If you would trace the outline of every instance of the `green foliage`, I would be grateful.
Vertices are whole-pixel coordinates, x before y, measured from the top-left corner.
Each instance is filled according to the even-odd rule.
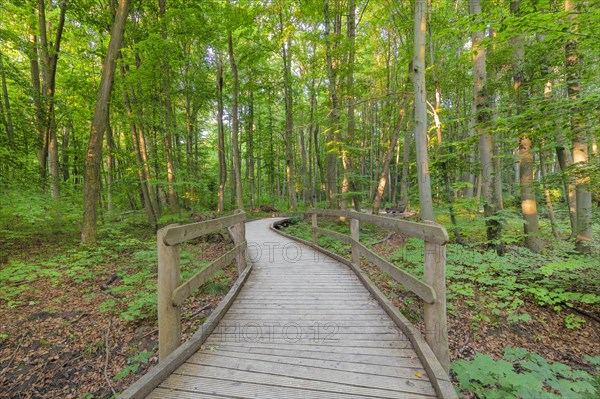
[[[141,365],[146,364],[153,355],[153,352],[144,351],[132,356],[128,358],[127,362],[127,366],[118,373],[113,378],[114,381],[118,381],[137,371]]]
[[[461,360],[453,362],[451,368],[456,375],[459,385],[459,389],[474,393],[477,397],[494,399],[517,398],[577,398],[587,395],[591,397],[598,392],[594,385],[594,377],[585,371],[575,370],[565,364],[558,362],[551,363],[537,354],[531,353],[522,348],[506,348],[503,359],[495,360],[487,355],[477,353],[473,360]]]

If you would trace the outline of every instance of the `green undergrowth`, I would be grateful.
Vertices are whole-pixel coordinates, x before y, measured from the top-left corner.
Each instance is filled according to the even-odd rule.
[[[452,363],[452,370],[456,376],[460,390],[474,394],[480,398],[494,399],[539,398],[549,399],[570,398],[597,398],[600,393],[600,375],[594,375],[582,370],[576,370],[565,364],[558,362],[550,362],[538,355],[521,348],[506,348],[502,359],[496,360],[485,354],[477,353],[473,360],[459,360]],[[584,356],[589,365],[600,366],[600,357]]]
[[[506,253],[501,256],[492,250],[487,250],[476,244],[463,245],[450,243],[446,246],[447,272],[447,294],[449,311],[454,312],[453,302],[459,301],[468,306],[476,313],[475,322],[482,321],[493,324],[526,322],[532,318],[524,309],[525,300],[558,311],[566,310],[582,306],[600,308],[600,272],[598,268],[599,259],[593,255],[581,255],[572,250],[568,244],[557,241],[552,249],[538,255],[521,246],[508,245]],[[424,245],[422,240],[407,237],[403,245],[399,246],[386,258],[398,267],[420,278],[423,274]],[[319,245],[345,256],[350,255],[350,246],[334,238],[319,234]],[[373,226],[361,226],[361,242],[369,246],[385,237],[385,232]],[[307,240],[311,239],[310,222],[303,221],[287,227],[286,232]],[[319,226],[349,235],[348,224],[330,220],[319,220]],[[565,328],[577,328],[587,321],[579,315],[568,313],[564,318]]]
[[[42,243],[36,252],[23,251],[7,257],[0,270],[0,304],[9,308],[27,307],[39,305],[42,287],[52,287],[73,286],[82,294],[82,300],[98,303],[100,311],[116,315],[127,321],[138,321],[157,318],[157,256],[155,235],[145,223],[142,215],[136,213],[100,226],[98,232],[98,245],[94,247],[83,247],[78,244],[77,237],[64,241]],[[181,245],[180,257],[181,277],[184,281],[209,264],[203,257],[203,244],[186,243]],[[217,295],[227,291],[228,279],[222,272],[217,274],[200,289],[207,294]],[[59,296],[51,301],[61,301],[63,297]]]

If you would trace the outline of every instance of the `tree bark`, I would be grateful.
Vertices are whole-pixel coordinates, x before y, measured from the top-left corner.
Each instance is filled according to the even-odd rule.
[[[391,139],[383,161],[382,171],[379,179],[379,183],[377,187],[376,194],[373,203],[373,207],[372,214],[376,215],[379,214],[381,203],[386,186],[388,183],[388,177],[390,173],[390,165],[394,152],[395,147],[396,149],[399,134],[404,118],[408,101],[408,96],[404,96],[404,100],[399,112],[399,120],[393,131]]]
[[[499,241],[501,237],[501,222],[498,215],[499,207],[496,201],[498,195],[495,191],[494,177],[496,164],[493,158],[494,147],[493,136],[488,132],[490,123],[489,96],[486,85],[486,48],[480,44],[484,34],[480,31],[472,32],[472,44],[474,52],[473,65],[474,90],[473,95],[474,100],[473,111],[477,133],[479,138],[479,155],[481,167],[481,172],[478,181],[483,199],[484,205],[484,216],[486,220],[487,236],[490,245],[494,246],[499,253],[503,253],[503,245]],[[481,13],[481,6],[479,0],[473,0],[469,2],[469,13],[476,16]]]
[[[336,36],[339,30],[337,12],[334,18],[334,43],[332,43],[330,28],[331,23],[329,11],[329,0],[324,0],[324,22],[325,30],[324,34],[326,46],[326,56],[328,83],[330,104],[329,117],[329,129],[327,130],[326,157],[326,170],[328,202],[331,209],[335,209],[338,205],[337,196],[337,173],[336,169],[337,163],[337,156],[339,121],[338,110],[337,87],[337,68],[334,64],[334,58],[333,53],[337,47],[337,40]]]
[[[281,55],[283,62],[284,92],[285,102],[285,118],[286,122],[285,135],[285,148],[286,170],[286,180],[288,188],[288,199],[291,212],[297,211],[297,206],[295,180],[293,153],[293,128],[293,102],[291,88],[291,70],[290,39],[284,36],[283,15],[283,11],[280,7],[279,15],[281,42]]]
[[[56,200],[60,199],[60,178],[58,154],[58,145],[56,133],[54,101],[57,62],[60,49],[60,45],[64,26],[66,9],[66,0],[62,0],[60,4],[60,13],[59,20],[53,45],[48,39],[47,24],[45,13],[45,4],[44,0],[38,0],[38,13],[40,38],[41,68],[42,75],[43,105],[42,109],[43,121],[43,134],[48,147],[47,149],[50,177],[52,198]]]
[[[241,177],[241,164],[238,140],[238,108],[239,86],[237,64],[234,55],[232,32],[230,31],[228,35],[228,41],[229,55],[232,72],[233,87],[232,100],[232,142],[233,164],[234,180],[236,201],[237,209],[244,210],[243,195]]]
[[[162,81],[164,96],[165,124],[165,136],[164,138],[167,170],[168,192],[168,201],[171,212],[175,214],[179,214],[179,207],[177,194],[174,187],[175,181],[175,167],[173,159],[173,124],[171,96],[171,88],[170,69],[168,61],[168,57],[164,56],[162,68],[163,71]],[[161,36],[163,41],[167,42],[167,34],[165,17],[166,11],[166,0],[158,0],[161,26]]]
[[[224,212],[224,200],[225,186],[227,178],[227,171],[225,147],[225,140],[223,118],[223,67],[221,55],[217,54],[217,114],[218,136],[218,161],[219,167],[218,190],[218,212],[220,213]]]
[[[353,163],[348,150],[348,146],[354,144],[356,127],[354,105],[354,77],[355,37],[356,23],[355,18],[356,0],[348,0],[347,27],[347,44],[348,48],[347,69],[346,83],[347,113],[347,135],[346,140],[343,140],[341,153],[342,157],[343,174],[342,195],[342,208],[345,207],[349,192],[354,192],[351,196],[355,211],[360,211],[360,198],[358,197],[356,184],[353,175]]]
[[[543,248],[539,234],[539,224],[537,212],[537,203],[535,195],[534,176],[534,158],[532,150],[532,139],[524,132],[519,130],[520,187],[521,197],[521,208],[524,221],[525,244],[532,251],[537,253]],[[512,62],[513,78],[515,93],[515,105],[517,117],[522,114],[525,102],[524,93],[525,87],[525,75],[523,70],[524,56],[524,45],[523,38],[518,35],[511,39],[512,51]],[[510,3],[511,13],[515,15],[520,15],[520,1],[513,1]]]
[[[250,197],[250,209],[253,210],[256,208],[255,199],[255,177],[254,138],[254,99],[253,94],[254,93],[250,92],[249,104],[248,109],[248,126],[247,149],[248,171],[247,169],[248,174]]]
[[[592,198],[589,185],[590,177],[583,171],[587,166],[589,161],[588,146],[584,123],[578,109],[575,105],[571,112],[571,131],[573,150],[573,160],[576,170],[580,172],[576,174],[575,180],[576,192],[575,198],[576,212],[576,248],[583,253],[591,252],[592,232]],[[579,60],[577,36],[570,35],[565,47],[567,92],[569,98],[574,104],[580,99],[580,79],[578,69]],[[578,29],[577,12],[571,0],[564,0],[565,10],[568,14],[567,18],[571,25],[571,33],[575,33]]]
[[[8,149],[14,149],[15,144],[14,141],[14,129],[12,119],[11,109],[7,86],[6,77],[3,60],[2,59],[2,55],[0,52],[0,74],[2,89],[2,96],[4,104],[0,109],[2,109],[4,115],[3,122],[5,125],[7,136]],[[0,104],[2,101],[0,99]]]
[[[425,45],[427,4],[425,0],[416,0],[415,6],[414,25],[413,81],[414,89],[414,102],[415,106],[414,119],[415,142],[421,219],[427,221],[435,222],[432,199],[427,144],[427,121],[426,98],[425,65]]]
[[[119,0],[111,35],[108,51],[104,62],[97,100],[91,127],[90,137],[86,154],[86,161],[83,200],[84,211],[83,215],[82,244],[91,245],[96,244],[97,218],[97,209],[100,186],[100,169],[102,158],[102,149],[103,135],[108,122],[109,102],[112,91],[117,56],[122,44],[130,0]]]

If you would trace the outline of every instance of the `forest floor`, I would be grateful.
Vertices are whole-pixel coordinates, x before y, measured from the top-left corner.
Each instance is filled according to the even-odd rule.
[[[108,398],[123,390],[157,362],[158,334],[156,316],[156,260],[155,237],[145,226],[124,222],[108,225],[101,233],[98,248],[80,248],[76,234],[48,235],[22,240],[2,240],[0,274],[0,398],[72,398],[77,399]],[[238,276],[234,264],[219,273],[192,298],[188,299],[182,308],[183,340],[188,339],[222,299]],[[210,236],[208,242],[195,242],[182,247],[182,273],[184,277],[222,255],[231,244],[226,233]]]

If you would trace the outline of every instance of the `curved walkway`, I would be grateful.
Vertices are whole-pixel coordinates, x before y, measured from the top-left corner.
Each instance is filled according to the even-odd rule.
[[[276,219],[265,219],[246,223],[249,255],[254,264],[252,272],[233,304],[202,347],[153,391],[147,398],[181,398],[185,399],[220,398],[423,398],[436,396],[435,390],[410,342],[348,267],[306,246],[273,232],[269,227]]]

